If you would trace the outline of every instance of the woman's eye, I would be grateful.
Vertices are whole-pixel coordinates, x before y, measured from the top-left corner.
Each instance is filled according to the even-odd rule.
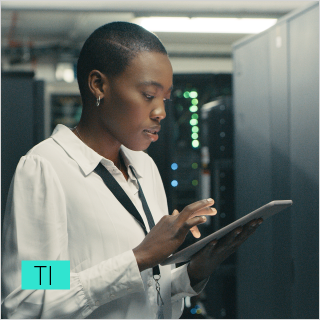
[[[153,96],[148,94],[144,94],[144,95],[147,100],[151,100],[155,97]]]

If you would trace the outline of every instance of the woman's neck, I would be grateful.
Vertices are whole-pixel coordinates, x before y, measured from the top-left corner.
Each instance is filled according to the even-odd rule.
[[[80,121],[77,127],[73,131],[74,134],[88,146],[96,152],[105,158],[110,160],[120,169],[120,156],[119,152],[120,150],[121,144],[117,141],[109,134],[101,130],[96,126],[92,126],[87,125]]]
[[[122,172],[126,180],[128,180],[128,172],[123,160],[120,156],[120,151],[121,143],[113,137],[113,136],[100,126],[98,125],[98,121],[95,121],[94,116],[90,120],[90,117],[82,115],[81,119],[77,127],[73,130],[74,134],[88,146],[100,155],[107,159],[112,161],[117,168]]]

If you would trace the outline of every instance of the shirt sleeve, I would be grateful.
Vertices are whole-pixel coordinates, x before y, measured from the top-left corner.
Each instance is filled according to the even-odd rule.
[[[205,287],[209,279],[209,278],[205,279],[193,287],[191,287],[190,283],[190,279],[188,275],[187,268],[188,264],[186,264],[178,268],[173,269],[171,273],[172,274],[171,293],[172,291],[171,298],[171,302],[174,303],[179,300],[187,296],[191,296],[198,295]]]
[[[21,290],[21,260],[68,260],[68,241],[66,203],[62,186],[51,164],[46,160],[36,155],[28,155],[21,158],[12,181],[9,192],[3,228],[2,273],[2,313],[5,318],[85,318],[101,305],[125,295],[144,290],[142,279],[132,250],[123,253],[78,273],[70,273],[70,290]]]

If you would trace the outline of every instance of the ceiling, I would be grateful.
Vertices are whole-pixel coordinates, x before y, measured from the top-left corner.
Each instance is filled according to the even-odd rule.
[[[260,17],[279,18],[292,11],[308,5],[315,1],[121,1],[1,1],[1,36],[2,56],[8,58],[12,64],[18,63],[53,53],[68,57],[77,56],[82,44],[92,31],[103,24],[113,21],[132,21],[134,17],[149,16],[187,16],[192,17],[196,16],[215,17]],[[231,57],[232,43],[247,35],[243,34],[217,34],[157,33],[171,56],[182,57]]]

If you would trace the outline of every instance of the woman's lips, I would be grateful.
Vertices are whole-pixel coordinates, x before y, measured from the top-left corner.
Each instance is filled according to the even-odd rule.
[[[146,129],[142,131],[144,132],[143,133],[153,142],[157,141],[159,137],[158,134],[158,130],[150,129]]]
[[[147,129],[143,130],[143,131],[154,134],[157,134],[157,131],[150,129]]]

